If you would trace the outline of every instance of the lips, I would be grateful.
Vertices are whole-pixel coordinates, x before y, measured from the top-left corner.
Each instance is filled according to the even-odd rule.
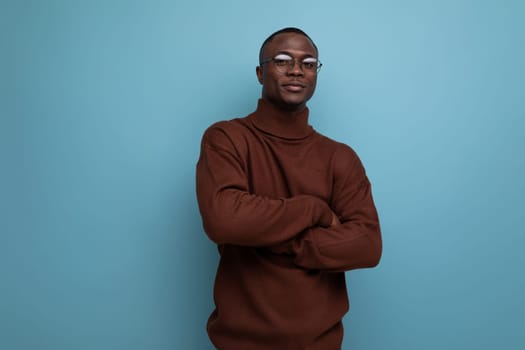
[[[293,81],[294,82],[289,82],[282,84],[283,88],[288,91],[293,92],[299,92],[303,90],[306,86],[306,85],[299,82]]]

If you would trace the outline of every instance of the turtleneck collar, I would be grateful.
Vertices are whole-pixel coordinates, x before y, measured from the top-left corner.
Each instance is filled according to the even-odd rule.
[[[310,136],[314,131],[313,129],[308,123],[309,110],[306,106],[302,111],[296,112],[289,112],[278,109],[261,99],[259,99],[257,109],[250,117],[255,127],[264,132],[280,138],[289,139],[300,139]]]

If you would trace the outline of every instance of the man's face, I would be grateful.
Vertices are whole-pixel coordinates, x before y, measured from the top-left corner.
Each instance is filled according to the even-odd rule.
[[[315,90],[317,78],[317,73],[316,69],[312,70],[305,69],[298,63],[307,58],[317,58],[318,54],[316,49],[308,38],[300,34],[294,33],[283,33],[276,36],[264,47],[263,60],[267,60],[283,54],[290,56],[295,60],[293,67],[277,67],[272,60],[256,68],[257,77],[262,86],[262,99],[281,109],[292,110],[301,110],[306,106],[306,102],[311,98]]]

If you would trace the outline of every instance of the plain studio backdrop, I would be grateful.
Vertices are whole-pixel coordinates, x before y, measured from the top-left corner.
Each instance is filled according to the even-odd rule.
[[[359,153],[372,183],[384,235],[384,255],[378,268],[347,272],[351,311],[345,318],[344,349],[370,350],[443,349],[525,349],[525,253],[524,205],[525,189],[525,2],[517,0],[299,1],[166,1],[48,1],[2,1],[0,7],[0,216],[0,348],[5,350],[38,349],[67,350],[211,349],[204,326],[213,307],[212,288],[219,254],[202,229],[195,196],[195,169],[202,133],[211,122],[246,115],[255,109],[260,90],[255,74],[260,44],[272,32],[286,26],[300,26],[317,42],[323,64],[316,93],[310,103],[310,123],[320,132],[352,146]]]

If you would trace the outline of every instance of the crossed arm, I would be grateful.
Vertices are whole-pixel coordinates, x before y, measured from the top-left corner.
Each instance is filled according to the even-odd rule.
[[[269,198],[248,193],[248,181],[241,161],[228,136],[219,129],[211,128],[204,134],[200,158],[197,165],[197,196],[202,217],[204,229],[210,239],[218,244],[229,244],[256,247],[265,247],[274,253],[290,255],[297,266],[302,268],[332,271],[342,271],[358,268],[375,266],[379,261],[381,253],[381,240],[378,218],[371,194],[370,185],[360,161],[354,153],[351,161],[346,161],[341,164],[348,164],[336,172],[334,194],[330,205],[320,198],[309,195],[300,195],[287,198]]]

